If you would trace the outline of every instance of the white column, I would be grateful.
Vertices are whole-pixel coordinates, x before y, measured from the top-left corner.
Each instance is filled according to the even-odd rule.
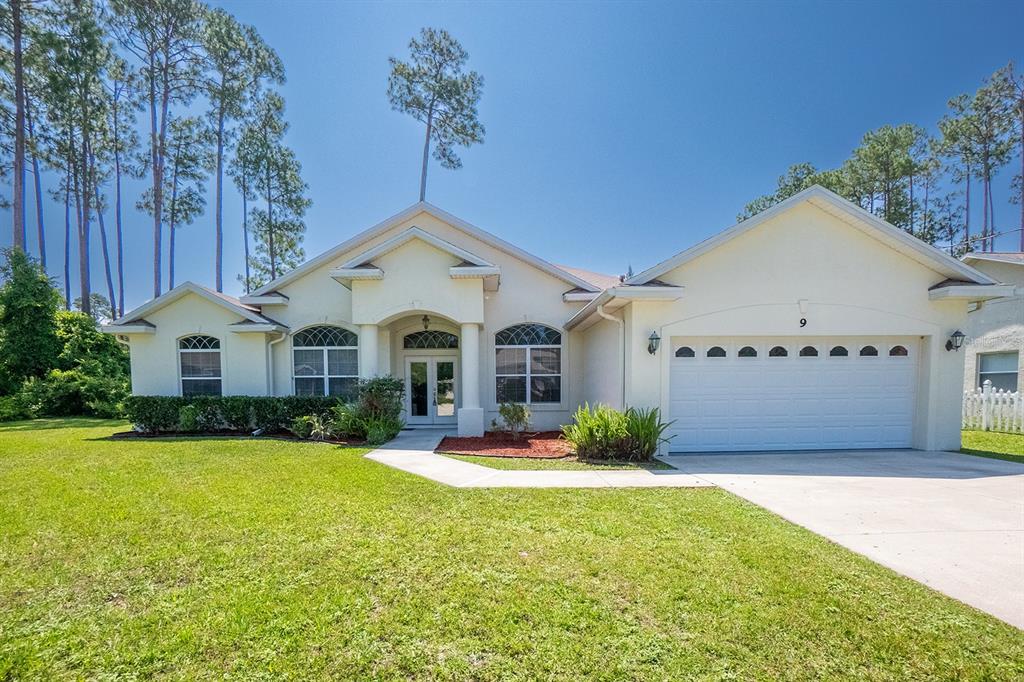
[[[460,436],[482,436],[484,432],[484,416],[480,401],[480,327],[475,323],[461,324],[460,346],[461,398],[462,407],[458,410],[458,431]]]
[[[378,351],[379,345],[378,326],[374,324],[364,324],[359,326],[359,341],[358,352],[359,374],[360,378],[371,378],[378,375]]]

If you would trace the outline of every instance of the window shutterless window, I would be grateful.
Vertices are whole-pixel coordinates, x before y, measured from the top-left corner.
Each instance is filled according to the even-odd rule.
[[[194,335],[179,339],[178,346],[181,396],[196,396],[201,395],[218,396],[222,395],[221,352],[219,338],[202,335]]]
[[[991,381],[993,389],[999,389],[1012,392],[1018,391],[1019,352],[999,352],[997,353],[978,354],[978,384],[980,388],[986,380]]]
[[[501,403],[508,402],[532,404],[561,403],[561,363],[562,341],[561,332],[541,324],[523,324],[504,329],[495,335],[495,350],[496,402]]]
[[[299,331],[292,338],[294,391],[296,395],[317,396],[335,396],[348,400],[355,399],[358,387],[358,338],[356,334],[343,328],[330,326],[316,326]]]

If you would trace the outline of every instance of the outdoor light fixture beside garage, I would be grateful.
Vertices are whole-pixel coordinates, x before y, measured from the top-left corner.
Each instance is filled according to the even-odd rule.
[[[658,335],[656,331],[652,331],[651,335],[649,336],[647,349],[649,354],[653,355],[656,353],[660,346],[661,339]]]
[[[951,334],[950,339],[946,341],[945,347],[947,351],[958,351],[962,346],[965,336],[960,330],[957,330]]]

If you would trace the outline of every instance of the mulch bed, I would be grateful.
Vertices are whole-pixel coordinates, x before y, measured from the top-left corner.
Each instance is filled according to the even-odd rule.
[[[487,432],[481,437],[445,437],[434,452],[466,455],[545,459],[559,459],[572,455],[572,447],[567,441],[561,438],[561,433],[556,431],[522,433],[516,441],[506,432]]]

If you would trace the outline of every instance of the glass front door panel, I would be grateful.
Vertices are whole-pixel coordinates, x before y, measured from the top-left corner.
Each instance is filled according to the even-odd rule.
[[[455,406],[454,361],[436,361],[436,417],[455,417]]]
[[[423,360],[409,363],[410,381],[410,415],[414,417],[430,417],[430,402],[428,372],[428,363]]]

